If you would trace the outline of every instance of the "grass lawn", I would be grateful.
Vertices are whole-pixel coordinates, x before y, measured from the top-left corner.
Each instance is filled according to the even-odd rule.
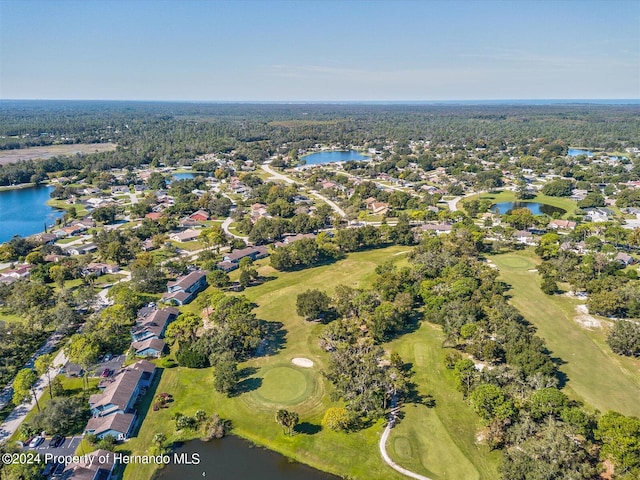
[[[538,335],[544,338],[553,358],[559,359],[561,373],[566,376],[565,392],[572,397],[583,401],[592,408],[603,412],[612,409],[627,415],[640,416],[640,360],[614,354],[605,342],[606,333],[603,329],[588,330],[574,321],[576,305],[583,302],[560,295],[546,296],[539,288],[539,278],[536,272],[531,272],[538,262],[537,257],[529,250],[521,252],[502,254],[488,257],[499,267],[502,279],[513,287],[508,293],[512,296],[510,301],[538,330]]]
[[[60,209],[65,210],[71,206],[74,206],[76,210],[76,217],[82,217],[87,216],[88,212],[84,205],[80,204],[81,203],[75,204],[70,204],[64,200],[51,199],[46,202],[49,206]]]
[[[64,245],[64,244],[68,244],[81,238],[80,236],[71,236],[73,237],[69,237],[58,240],[56,243]]]
[[[386,248],[350,254],[347,258],[332,264],[288,273],[276,272],[267,262],[258,262],[259,273],[272,279],[261,285],[248,288],[242,293],[260,306],[255,310],[258,317],[267,321],[281,323],[285,341],[273,354],[252,359],[239,367],[249,372],[239,383],[240,394],[229,398],[214,391],[212,368],[195,370],[180,367],[164,369],[156,391],[174,394],[174,400],[167,409],[148,412],[138,435],[120,447],[137,455],[147,452],[155,433],[164,432],[174,441],[197,437],[197,432],[175,432],[172,415],[177,411],[192,416],[199,408],[232,421],[233,433],[306,464],[352,478],[373,479],[398,479],[405,478],[385,465],[379,454],[378,442],[384,426],[381,421],[362,431],[347,433],[329,431],[321,428],[321,420],[327,408],[338,404],[330,402],[328,392],[331,386],[319,373],[327,366],[328,354],[319,347],[317,338],[323,326],[317,323],[306,322],[295,313],[296,294],[311,288],[317,288],[330,294],[336,285],[342,283],[356,287],[370,287],[375,277],[375,267],[388,259],[405,266],[407,247],[394,246]],[[476,446],[474,442],[478,420],[455,389],[451,373],[443,370],[440,330],[424,324],[418,331],[405,335],[390,345],[414,364],[420,386],[434,395],[439,403],[436,408],[428,411],[423,407],[408,407],[408,420],[397,427],[410,428],[414,420],[422,425],[431,425],[436,417],[440,419],[440,427],[432,438],[424,431],[422,444],[415,444],[416,449],[438,445],[438,451],[419,454],[422,471],[450,475],[459,474],[458,478],[495,478],[497,454],[489,454],[486,448]],[[301,424],[293,437],[285,436],[274,418],[275,410],[283,407],[298,412]],[[136,465],[125,470],[125,480],[145,480],[152,477],[153,466]],[[310,358],[314,363],[313,368],[304,368],[293,365],[290,360],[296,357]],[[449,461],[457,463],[451,469],[447,466]],[[440,458],[442,450],[449,452],[444,458]],[[394,456],[401,464],[404,459]]]
[[[515,197],[515,192],[509,190],[505,190],[497,193],[484,193],[471,196],[459,203],[459,207],[463,207],[465,200],[488,199],[494,203],[519,201],[530,202],[536,202],[546,204],[563,209],[567,212],[561,217],[564,218],[573,214],[577,208],[577,203],[567,197],[555,197],[544,195],[539,193],[533,198],[525,200],[517,200]]]
[[[190,241],[188,242],[171,242],[176,248],[188,251],[195,251],[204,248],[204,244],[200,242],[196,241]]]
[[[83,378],[68,378],[64,375],[59,375],[62,381],[63,388],[65,389],[65,396],[83,396]],[[51,400],[48,389],[45,390],[42,396],[38,401],[41,410],[45,408]],[[99,378],[89,378],[87,394],[95,393],[99,382]],[[27,423],[31,422],[34,416],[39,412],[36,406],[25,416],[23,423]],[[18,430],[9,438],[9,442],[21,439],[20,430]],[[80,434],[83,432],[79,431],[73,434]],[[50,435],[51,431],[46,433]]]
[[[101,285],[114,283],[120,280],[121,279],[126,277],[126,275],[117,273],[113,274],[106,274],[101,276],[96,279],[95,284],[97,285]]]
[[[0,321],[8,323],[15,323],[22,322],[23,319],[19,316],[15,314],[11,313],[10,314],[6,308],[0,308]]]

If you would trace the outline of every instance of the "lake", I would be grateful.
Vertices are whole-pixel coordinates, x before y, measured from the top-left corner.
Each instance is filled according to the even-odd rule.
[[[195,177],[194,173],[174,173],[173,172],[172,177],[177,180],[187,179],[191,179],[195,178]]]
[[[570,148],[569,147],[567,156],[571,156],[573,157],[581,155],[587,155],[587,157],[591,157],[593,156],[593,152],[586,150],[582,149]]]
[[[54,223],[55,219],[63,215],[64,211],[50,207],[46,203],[50,198],[51,188],[46,186],[39,186],[17,189],[0,191],[0,243],[8,241],[16,234],[24,237],[43,232],[45,222],[49,228]]]
[[[563,209],[546,204],[534,202],[500,202],[491,206],[491,212],[503,214],[516,208],[527,208],[535,215],[541,215],[543,214],[551,216],[555,213],[563,214],[567,212]]]
[[[300,158],[306,162],[306,165],[311,165],[326,164],[332,162],[362,160],[370,160],[370,157],[364,155],[354,150],[350,150],[348,151],[326,151],[314,153],[302,157]]]
[[[198,453],[200,461],[199,465],[178,465],[171,463],[166,466],[154,476],[154,480],[179,480],[203,478],[220,479],[296,480],[338,480],[336,476],[316,470],[310,467],[290,460],[280,454],[255,446],[238,437],[230,436],[222,439],[205,442],[197,440],[187,442],[173,451],[179,455],[184,453],[190,458],[192,453]]]

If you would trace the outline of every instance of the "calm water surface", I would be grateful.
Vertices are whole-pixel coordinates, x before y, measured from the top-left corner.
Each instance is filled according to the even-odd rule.
[[[307,165],[311,165],[324,164],[333,162],[355,160],[368,160],[371,158],[353,150],[347,151],[329,151],[312,153],[301,158],[305,160]]]
[[[190,457],[192,453],[199,453],[200,465],[182,465],[170,464],[165,467],[155,476],[153,480],[187,480],[196,479],[241,480],[338,480],[338,477],[319,471],[299,463],[292,463],[285,457],[274,452],[253,446],[246,441],[237,437],[232,436],[209,442],[193,441],[187,442],[174,451],[178,454],[185,453]]]
[[[192,173],[175,173],[171,175],[173,176],[172,177],[177,180],[187,179],[191,179],[195,178],[195,175]]]
[[[534,202],[500,202],[491,206],[491,211],[495,213],[503,214],[516,208],[527,208],[535,215],[540,215],[545,214],[551,216],[555,213],[563,214],[567,212],[563,209],[546,204]]]
[[[14,235],[27,236],[43,232],[45,222],[49,228],[54,222],[56,218],[62,216],[64,212],[46,205],[50,197],[51,188],[46,186],[38,186],[28,188],[0,191],[0,243],[10,240]]]
[[[569,148],[568,151],[568,156],[572,156],[587,155],[587,157],[591,157],[593,156],[593,152],[586,150],[581,149]]]

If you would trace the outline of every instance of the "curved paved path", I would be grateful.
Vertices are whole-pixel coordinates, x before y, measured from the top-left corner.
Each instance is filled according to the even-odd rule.
[[[432,480],[431,478],[416,473],[404,468],[393,461],[386,452],[386,442],[395,423],[396,416],[394,410],[390,415],[387,425],[380,439],[379,444],[380,453],[385,463],[398,472],[408,477],[420,480]]]

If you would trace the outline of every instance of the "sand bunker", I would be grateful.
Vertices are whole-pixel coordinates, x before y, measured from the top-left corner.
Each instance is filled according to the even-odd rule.
[[[305,368],[309,368],[313,367],[314,364],[312,360],[306,358],[302,358],[298,357],[299,358],[294,358],[292,359],[292,363],[297,366]]]

